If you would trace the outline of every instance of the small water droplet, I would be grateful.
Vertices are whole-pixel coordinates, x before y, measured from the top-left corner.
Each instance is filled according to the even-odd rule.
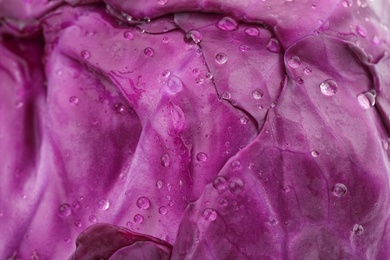
[[[258,89],[257,89],[253,91],[252,94],[253,98],[259,100],[257,99],[261,99],[262,98],[264,94],[262,90]]]
[[[140,224],[144,222],[144,217],[142,215],[138,214],[136,214],[133,219],[135,223]]]
[[[161,5],[165,5],[168,1],[169,0],[157,0],[157,3]]]
[[[166,70],[162,72],[162,76],[166,78],[168,78],[170,76],[171,72],[168,70]]]
[[[127,221],[126,224],[127,227],[131,228],[133,224],[131,221]]]
[[[150,208],[150,204],[151,204],[149,199],[146,197],[141,197],[137,200],[136,204],[139,209],[143,209],[146,210]]]
[[[343,0],[342,3],[344,7],[351,7],[352,5],[352,0]]]
[[[352,232],[357,236],[362,235],[364,233],[364,229],[362,225],[356,224],[355,224],[352,229]]]
[[[210,73],[208,71],[205,75],[206,79],[211,80],[213,77],[214,76]]]
[[[144,19],[143,19],[146,23],[150,23],[151,21],[152,20],[148,17],[144,17]]]
[[[97,204],[98,208],[102,210],[107,210],[110,206],[110,202],[108,200],[104,199],[100,199]]]
[[[295,56],[294,56],[288,60],[288,65],[293,68],[298,68],[300,66],[301,62],[299,57]]]
[[[162,43],[166,43],[165,44],[169,42],[169,38],[167,37],[163,37],[162,41],[164,42]]]
[[[376,92],[374,91],[369,91],[362,93],[357,96],[357,99],[362,108],[367,109],[374,106],[376,103]]]
[[[304,70],[304,74],[306,75],[310,75],[312,73],[312,69],[308,67],[307,66]]]
[[[276,102],[271,102],[270,107],[272,108],[276,106]]]
[[[221,53],[216,54],[215,59],[215,61],[219,64],[225,64],[227,61],[227,56],[226,54],[221,52]]]
[[[250,47],[247,45],[240,45],[239,48],[240,51],[245,52],[250,50]]]
[[[183,84],[180,78],[173,76],[169,78],[167,82],[168,92],[172,94],[176,94],[182,90],[183,86]]]
[[[144,50],[144,54],[149,57],[153,57],[154,56],[154,52],[153,48],[149,47],[146,47]]]
[[[241,193],[242,193],[243,189],[244,189],[244,185],[243,181],[239,178],[234,178],[230,180],[229,185],[229,190],[233,195],[237,195]]]
[[[224,92],[221,97],[222,97],[222,99],[226,100],[230,100],[231,99],[231,95],[230,92]]]
[[[269,222],[271,226],[276,226],[278,223],[277,219],[271,217],[270,219],[269,217]]]
[[[347,188],[344,184],[340,183],[336,183],[333,188],[332,190],[332,194],[337,197],[341,197],[345,196],[347,192]]]
[[[238,24],[233,18],[229,17],[224,17],[217,22],[216,26],[220,29],[224,31],[230,31],[235,30],[238,26]]]
[[[228,203],[226,199],[220,199],[219,201],[219,205],[223,207],[225,207],[229,204]]]
[[[82,223],[81,220],[76,220],[74,223],[76,227],[82,227]]]
[[[275,53],[276,53],[280,52],[281,46],[280,48],[280,44],[278,40],[274,38],[270,38],[270,40],[268,42],[266,47],[268,51]]]
[[[228,186],[228,183],[225,177],[221,176],[217,176],[214,180],[213,182],[213,186],[217,191],[222,192],[226,190],[227,190]]]
[[[63,73],[64,72],[60,69],[59,68],[56,72],[56,75],[61,76]]]
[[[241,168],[241,164],[239,160],[233,160],[230,165],[230,166],[232,170],[236,170]]]
[[[199,84],[203,84],[204,83],[204,79],[200,77],[197,77],[195,80],[196,83]]]
[[[249,120],[250,119],[246,116],[242,116],[240,119],[241,124],[248,124]]]
[[[88,218],[91,223],[95,223],[97,221],[97,217],[94,215],[90,215],[92,216],[88,216],[90,217]]]
[[[170,165],[170,156],[168,154],[164,154],[161,158],[161,162],[162,166],[167,167]]]
[[[333,80],[330,79],[326,80],[319,85],[320,87],[321,93],[327,96],[331,96],[335,95],[338,90],[338,86],[336,82]]]
[[[127,40],[132,40],[134,38],[133,34],[129,31],[125,31],[123,34],[123,37]]]
[[[203,162],[207,161],[208,157],[206,153],[203,152],[199,152],[196,157],[197,160],[201,162]]]
[[[204,219],[204,220],[209,221],[215,221],[218,215],[216,211],[215,210],[210,208],[206,208],[203,212],[202,215]]]
[[[356,27],[356,31],[358,34],[360,36],[364,38],[367,36],[367,32],[365,28],[361,25],[357,25]]]
[[[73,105],[77,105],[79,102],[79,100],[76,96],[72,96],[69,98],[69,102]]]
[[[304,84],[304,81],[302,77],[298,77],[297,79],[297,83],[301,85]]]
[[[255,37],[259,36],[260,33],[258,29],[256,28],[250,27],[252,28],[248,28],[243,31],[247,34],[247,35]]]
[[[75,209],[79,209],[80,207],[80,203],[78,201],[74,201],[72,204],[73,208]]]
[[[84,51],[81,51],[81,57],[85,60],[90,58],[90,52],[86,50],[82,50]]]
[[[116,111],[118,111],[116,112],[120,114],[123,113],[125,110],[125,108],[123,104],[121,103],[116,103],[114,106]]]
[[[187,32],[185,36],[186,40],[189,40],[196,44],[201,42],[203,37],[203,35],[197,30],[191,30]]]
[[[67,217],[71,215],[72,213],[72,211],[70,205],[66,203],[64,203],[60,205],[59,210],[59,215],[62,217]]]
[[[161,189],[163,185],[163,182],[160,180],[156,182],[156,187],[159,189]]]
[[[319,156],[319,152],[314,150],[311,152],[312,157],[316,157],[315,158]]]
[[[165,215],[166,214],[168,210],[166,206],[161,206],[159,209],[159,213],[163,215]]]

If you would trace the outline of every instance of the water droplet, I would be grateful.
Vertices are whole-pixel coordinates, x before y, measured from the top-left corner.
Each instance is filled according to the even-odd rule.
[[[167,82],[168,92],[172,94],[176,94],[182,90],[183,86],[183,84],[180,78],[173,76],[169,78]]]
[[[230,31],[234,30],[238,27],[238,23],[235,20],[230,17],[225,17],[223,18],[217,22],[216,26],[220,29],[224,31]]]
[[[276,102],[271,102],[270,107],[272,108],[276,106]]]
[[[270,219],[269,217],[269,222],[271,226],[276,226],[278,223],[277,219],[271,217]]]
[[[219,202],[220,206],[225,207],[229,204],[228,203],[226,199],[220,199]]]
[[[340,183],[336,183],[333,188],[332,190],[332,194],[337,197],[341,197],[345,196],[347,192],[347,188],[344,184]]]
[[[169,38],[167,37],[163,37],[162,41],[164,42],[162,43],[168,43],[169,42]]]
[[[257,100],[262,98],[264,94],[262,90],[258,89],[257,89],[253,91],[252,94],[254,99],[258,99]]]
[[[362,26],[361,25],[357,25],[356,27],[356,31],[358,34],[360,36],[364,38],[367,36],[367,32],[366,29]]]
[[[288,60],[288,65],[293,68],[298,68],[300,66],[301,62],[299,57],[295,56],[292,57],[292,58]]]
[[[167,167],[170,165],[170,156],[168,154],[164,154],[161,158],[161,162],[162,166]]]
[[[364,231],[364,229],[362,225],[357,224],[356,223],[352,229],[352,232],[357,236],[362,235]]]
[[[72,211],[70,205],[66,203],[64,203],[60,205],[59,210],[59,215],[62,217],[66,217],[71,215],[72,213]]]
[[[240,45],[239,48],[240,51],[245,52],[250,50],[250,47],[247,45]]]
[[[98,208],[102,210],[107,210],[110,206],[110,202],[108,200],[104,199],[100,199],[97,204]]]
[[[79,100],[76,96],[72,96],[69,98],[69,102],[73,105],[77,105],[79,102]]]
[[[86,50],[82,50],[84,51],[81,51],[81,57],[85,60],[90,58],[90,52]]]
[[[75,209],[79,209],[80,207],[80,203],[78,201],[74,201],[72,204],[73,208]]]
[[[298,77],[297,79],[297,83],[301,85],[304,84],[304,81],[302,77]]]
[[[166,206],[161,206],[159,209],[159,213],[163,215],[165,215],[166,214],[168,210]]]
[[[63,73],[64,72],[60,69],[59,68],[56,72],[56,75],[61,76]]]
[[[244,185],[243,181],[239,178],[234,178],[230,180],[229,185],[229,190],[233,195],[237,195],[243,192]]]
[[[291,191],[290,190],[289,186],[283,186],[282,190],[287,193],[287,192]]]
[[[233,160],[230,165],[230,166],[232,170],[236,170],[241,168],[241,164],[239,160]]]
[[[227,55],[224,53],[218,53],[217,55],[216,53],[215,60],[218,64],[225,64],[227,61]]]
[[[82,223],[81,220],[76,220],[74,223],[76,227],[82,227]]]
[[[153,57],[154,55],[154,50],[150,47],[148,47],[144,49],[144,54],[149,57]]]
[[[242,116],[240,119],[241,124],[248,124],[249,120],[249,118],[245,116]]]
[[[97,221],[97,217],[94,215],[90,215],[92,216],[88,216],[90,217],[88,218],[91,223],[95,223]]]
[[[268,42],[266,47],[268,51],[275,53],[276,53],[280,52],[281,46],[280,48],[280,44],[278,40],[274,38],[270,38],[270,40]]]
[[[342,3],[344,7],[351,7],[352,5],[352,0],[345,0],[343,1],[342,2]]]
[[[137,200],[136,204],[139,209],[143,209],[146,210],[150,208],[150,200],[146,197],[141,197]]]
[[[213,77],[214,76],[210,73],[208,71],[205,75],[206,79],[211,80]]]
[[[196,44],[201,42],[203,37],[203,35],[197,30],[191,30],[187,32],[185,37],[187,40],[191,40],[192,42]]]
[[[227,190],[228,186],[228,183],[225,177],[221,176],[217,176],[214,180],[213,182],[213,186],[217,191],[222,192],[226,190]]]
[[[308,67],[307,66],[304,70],[305,75],[310,75],[312,73],[312,69]]]
[[[143,223],[144,219],[144,217],[142,215],[138,214],[136,214],[133,219],[135,223],[139,224]]]
[[[146,23],[150,23],[151,21],[152,20],[148,17],[144,17],[144,19],[143,19]]]
[[[208,157],[206,153],[203,152],[199,152],[196,157],[197,160],[201,162],[203,162],[207,161]]]
[[[166,4],[168,0],[157,0],[158,4],[163,5],[165,5]]]
[[[333,80],[330,79],[326,80],[319,85],[320,87],[321,93],[327,96],[331,96],[335,95],[338,90],[338,86],[336,82]]]
[[[231,95],[230,92],[224,92],[221,97],[222,97],[222,99],[226,100],[230,100],[231,99]]]
[[[197,77],[195,80],[196,83],[199,84],[203,84],[204,83],[204,79],[200,77]]]
[[[156,182],[156,187],[159,189],[161,189],[163,185],[163,182],[160,180]]]
[[[248,28],[243,31],[247,34],[247,35],[256,37],[260,35],[258,34],[260,34],[258,29],[256,28],[250,27],[252,28]]]
[[[132,40],[134,36],[133,35],[130,31],[126,31],[123,33],[123,37],[127,40]]]
[[[196,68],[195,67],[192,71],[193,74],[196,75],[200,75],[201,72],[200,69]]]
[[[120,114],[123,113],[125,110],[125,108],[123,104],[121,103],[116,103],[114,106],[116,111],[118,111],[116,112]]]
[[[162,72],[162,76],[166,78],[168,78],[170,76],[171,72],[168,70],[166,70]]]
[[[312,157],[316,157],[315,158],[319,156],[319,152],[314,150],[311,152]]]
[[[204,220],[209,221],[215,221],[218,215],[216,211],[215,210],[210,208],[206,208],[203,212],[202,215],[204,219]]]
[[[133,224],[132,223],[131,221],[127,221],[126,224],[127,227],[131,228]]]
[[[357,96],[357,99],[362,108],[367,109],[375,105],[376,101],[376,93],[373,89],[373,91],[369,91],[362,93]]]

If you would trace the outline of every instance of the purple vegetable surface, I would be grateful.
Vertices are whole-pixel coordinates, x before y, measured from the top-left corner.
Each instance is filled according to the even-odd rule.
[[[0,0],[0,259],[302,259],[390,259],[390,1],[386,0],[190,0]]]

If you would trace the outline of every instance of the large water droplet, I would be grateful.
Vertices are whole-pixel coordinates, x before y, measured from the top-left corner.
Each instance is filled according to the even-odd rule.
[[[210,208],[206,208],[203,212],[202,215],[204,219],[204,220],[209,221],[215,221],[218,215],[216,211],[215,210]]]
[[[134,36],[133,35],[130,31],[126,31],[123,33],[123,37],[127,40],[132,40]]]
[[[336,183],[333,188],[332,190],[332,194],[337,197],[341,197],[345,196],[347,192],[347,188],[344,184],[340,183]]]
[[[159,213],[163,215],[165,215],[166,214],[168,210],[166,206],[161,206],[159,209]]]
[[[221,53],[216,54],[215,59],[215,61],[219,64],[223,64],[227,62],[227,56],[226,54],[221,52]]]
[[[144,54],[149,57],[153,57],[154,55],[154,50],[150,47],[148,47],[144,49]]]
[[[183,84],[180,78],[173,76],[172,77],[171,76],[167,82],[168,92],[172,94],[176,94],[182,90],[183,86]]]
[[[256,28],[250,27],[252,28],[248,28],[243,31],[247,34],[247,35],[255,37],[259,36],[259,34],[260,34],[258,29]]]
[[[150,200],[146,197],[141,197],[137,200],[136,204],[139,209],[144,209],[146,210],[150,208]]]
[[[133,219],[135,223],[140,224],[144,222],[144,217],[142,215],[138,214],[136,214]]]
[[[107,210],[110,206],[110,202],[108,200],[104,199],[100,199],[97,204],[98,208],[102,210]]]
[[[206,153],[203,152],[199,152],[196,157],[197,160],[201,162],[203,162],[207,161],[208,157]]]
[[[64,203],[60,205],[59,210],[59,215],[62,217],[66,217],[71,215],[72,213],[72,211],[70,205],[66,203]]]
[[[259,100],[257,99],[261,99],[262,98],[264,94],[262,90],[258,89],[257,89],[253,91],[252,94],[253,98]]]
[[[81,57],[86,60],[87,59],[91,58],[90,57],[90,52],[86,50],[82,50],[84,51],[81,51]]]
[[[203,35],[197,30],[191,30],[187,32],[185,37],[186,37],[187,40],[191,40],[192,42],[196,43],[196,44],[201,42],[202,41]]]
[[[352,229],[352,232],[357,236],[362,235],[364,233],[364,229],[362,225],[356,224],[355,224]]]
[[[223,18],[217,22],[216,26],[220,29],[226,31],[230,31],[234,30],[238,27],[238,23],[233,19],[230,17],[225,17]]]
[[[72,96],[69,98],[69,102],[73,105],[77,105],[79,102],[79,100],[76,96]]]
[[[221,176],[219,176],[215,178],[213,182],[213,186],[217,191],[222,192],[226,190],[227,190],[228,186],[228,183],[225,177]]]
[[[301,62],[299,57],[295,56],[294,56],[288,60],[288,65],[293,68],[298,68],[300,66]]]
[[[162,166],[167,167],[170,165],[170,156],[168,154],[164,154],[161,158],[161,162]]]
[[[320,86],[321,93],[327,96],[331,96],[335,95],[338,90],[338,86],[336,82],[334,80],[328,79],[321,83]]]
[[[281,46],[280,48],[280,44],[278,40],[274,38],[270,38],[270,40],[268,42],[266,47],[268,51],[275,53],[276,53],[280,52]]]
[[[362,108],[367,109],[375,105],[376,101],[376,93],[373,89],[372,91],[368,91],[360,94],[357,96],[357,99]]]
[[[241,193],[242,193],[243,189],[244,189],[244,185],[243,181],[239,178],[234,178],[230,180],[229,185],[229,190],[233,195],[237,195]]]

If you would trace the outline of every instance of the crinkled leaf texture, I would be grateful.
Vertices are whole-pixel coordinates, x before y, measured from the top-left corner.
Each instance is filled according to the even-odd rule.
[[[389,34],[390,6],[388,1],[336,0],[255,1],[211,0],[206,1],[170,0],[147,1],[91,0],[68,1],[24,0],[0,0],[0,155],[0,259],[220,259],[390,259],[389,145],[390,115],[390,38]]]

